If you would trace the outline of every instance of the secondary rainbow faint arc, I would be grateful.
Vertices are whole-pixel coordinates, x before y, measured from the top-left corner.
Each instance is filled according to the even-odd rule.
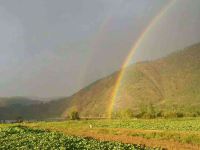
[[[110,106],[108,108],[108,115],[110,119],[112,117],[112,113],[115,102],[116,97],[118,93],[119,87],[120,89],[121,82],[123,78],[125,71],[125,69],[129,64],[135,52],[142,42],[145,37],[146,36],[147,36],[150,31],[162,17],[171,7],[175,4],[176,0],[171,0],[152,20],[145,29],[136,41],[131,49],[131,50],[122,66],[117,79],[115,85],[114,89],[111,95]]]
[[[92,59],[95,55],[96,51],[97,53],[97,48],[100,40],[101,41],[104,37],[105,31],[103,30],[107,29],[107,28],[110,24],[114,18],[115,16],[114,17],[115,12],[111,11],[107,16],[102,22],[100,25],[97,33],[95,33],[93,39],[95,40],[92,40],[90,44],[92,47],[93,48],[88,58],[91,58],[87,60],[85,67],[84,66],[80,79],[81,77],[80,81],[80,85],[82,86],[84,82],[84,78],[86,75],[87,69],[88,71],[89,64],[91,64],[93,60]],[[116,10],[119,9],[122,5],[123,0],[120,0],[118,4],[115,8],[112,9]]]

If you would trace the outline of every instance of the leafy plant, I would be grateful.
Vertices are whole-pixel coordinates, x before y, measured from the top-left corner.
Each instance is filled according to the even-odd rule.
[[[146,145],[130,144],[125,144],[117,142],[99,141],[95,140],[91,138],[85,138],[70,136],[66,136],[63,134],[55,132],[49,132],[44,130],[32,129],[26,127],[20,126],[12,126],[14,127],[9,127],[1,129],[0,127],[0,149],[16,149],[31,150],[29,149],[40,150],[40,149],[47,150],[51,149],[58,150],[110,150],[148,150],[146,149],[151,150],[151,148],[144,146]]]

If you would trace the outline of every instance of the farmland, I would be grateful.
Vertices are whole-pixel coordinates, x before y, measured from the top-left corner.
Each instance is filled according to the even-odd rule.
[[[1,130],[0,135],[0,142],[3,143],[10,141],[11,146],[16,143],[20,146],[25,146],[26,144],[30,146],[39,147],[43,146],[48,148],[48,146],[52,147],[56,146],[61,147],[67,147],[66,143],[71,143],[74,147],[74,149],[77,149],[77,143],[82,143],[82,149],[94,149],[93,146],[97,149],[101,146],[101,149],[116,149],[113,147],[117,147],[117,149],[139,149],[144,148],[144,144],[146,148],[150,148],[184,149],[199,149],[200,141],[200,118],[182,118],[180,119],[138,119],[116,120],[111,120],[107,119],[101,120],[83,120],[73,121],[71,120],[59,122],[26,122],[18,124],[4,124],[0,125]],[[34,139],[32,143],[26,142],[31,139],[28,138]],[[16,139],[24,139],[19,143]],[[9,143],[0,145],[3,146],[7,145]],[[49,145],[45,145],[48,143]]]
[[[82,149],[88,150],[89,149],[97,149],[101,150],[105,149],[106,150],[113,149],[117,150],[121,149],[126,150],[136,150],[134,149],[140,150],[151,149],[140,145],[134,144],[123,144],[118,142],[114,142],[98,141],[91,138],[85,138],[69,136],[66,136],[63,134],[55,132],[51,132],[43,130],[35,129],[31,129],[26,127],[20,126],[14,126],[6,127],[4,126],[0,131],[0,149],[28,149],[41,149],[45,150],[52,149],[71,150]],[[153,148],[156,149],[160,149],[158,148]]]

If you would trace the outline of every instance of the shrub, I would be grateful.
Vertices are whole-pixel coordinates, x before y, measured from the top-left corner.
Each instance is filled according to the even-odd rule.
[[[160,112],[156,112],[155,107],[154,108],[153,104],[150,103],[149,105],[141,105],[140,108],[140,113],[136,116],[140,118],[152,119],[157,117],[161,115],[161,113]]]
[[[164,115],[165,118],[179,118],[184,117],[184,114],[182,112],[170,111],[169,112],[165,112]]]
[[[70,112],[69,117],[71,120],[79,120],[80,119],[78,111],[74,110]]]

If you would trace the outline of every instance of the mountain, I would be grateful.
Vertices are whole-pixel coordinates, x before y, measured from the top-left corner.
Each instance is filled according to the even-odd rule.
[[[0,107],[8,107],[12,105],[21,105],[25,106],[29,105],[38,104],[42,102],[42,101],[37,100],[35,99],[31,99],[24,97],[0,97]]]
[[[131,109],[136,115],[145,107],[152,106],[157,110],[164,112],[168,112],[177,110],[186,114],[190,114],[194,112],[200,114],[198,110],[200,109],[200,44],[196,44],[186,48],[170,55],[166,57],[151,61],[137,63],[129,66],[125,70],[125,74],[115,101],[113,110],[116,111],[123,109]],[[41,104],[35,104],[26,106],[22,106],[13,108],[9,107],[0,108],[0,118],[13,118],[19,116],[26,118],[37,119],[41,119],[57,117],[66,117],[69,111],[74,109],[78,110],[82,117],[108,117],[108,106],[110,105],[111,93],[113,92],[120,70],[111,75],[97,81],[68,98],[63,98]]]
[[[49,101],[42,101],[26,99],[22,97],[18,97],[18,101],[14,101],[13,98],[6,98],[4,100],[8,99],[8,101],[5,106],[0,107],[0,120],[15,119],[21,117],[25,119],[43,119],[59,117],[62,112],[67,108],[68,98],[62,98],[56,99]],[[12,103],[11,105],[9,102],[10,100]]]
[[[164,58],[162,58],[153,61],[143,62],[131,65],[126,68],[124,77],[117,96],[115,102],[115,110],[131,108],[137,114],[143,106],[148,105],[152,105],[158,109],[165,111],[169,111],[175,109],[183,109],[179,111],[191,112],[200,108],[200,44],[196,44],[192,46],[185,49],[172,54]],[[70,108],[76,107],[80,112],[81,116],[105,116],[109,113],[107,112],[110,101],[110,96],[112,92],[116,82],[117,77],[119,72],[113,74],[96,82],[75,94],[71,98],[70,104]],[[70,109],[68,108],[66,112]]]

